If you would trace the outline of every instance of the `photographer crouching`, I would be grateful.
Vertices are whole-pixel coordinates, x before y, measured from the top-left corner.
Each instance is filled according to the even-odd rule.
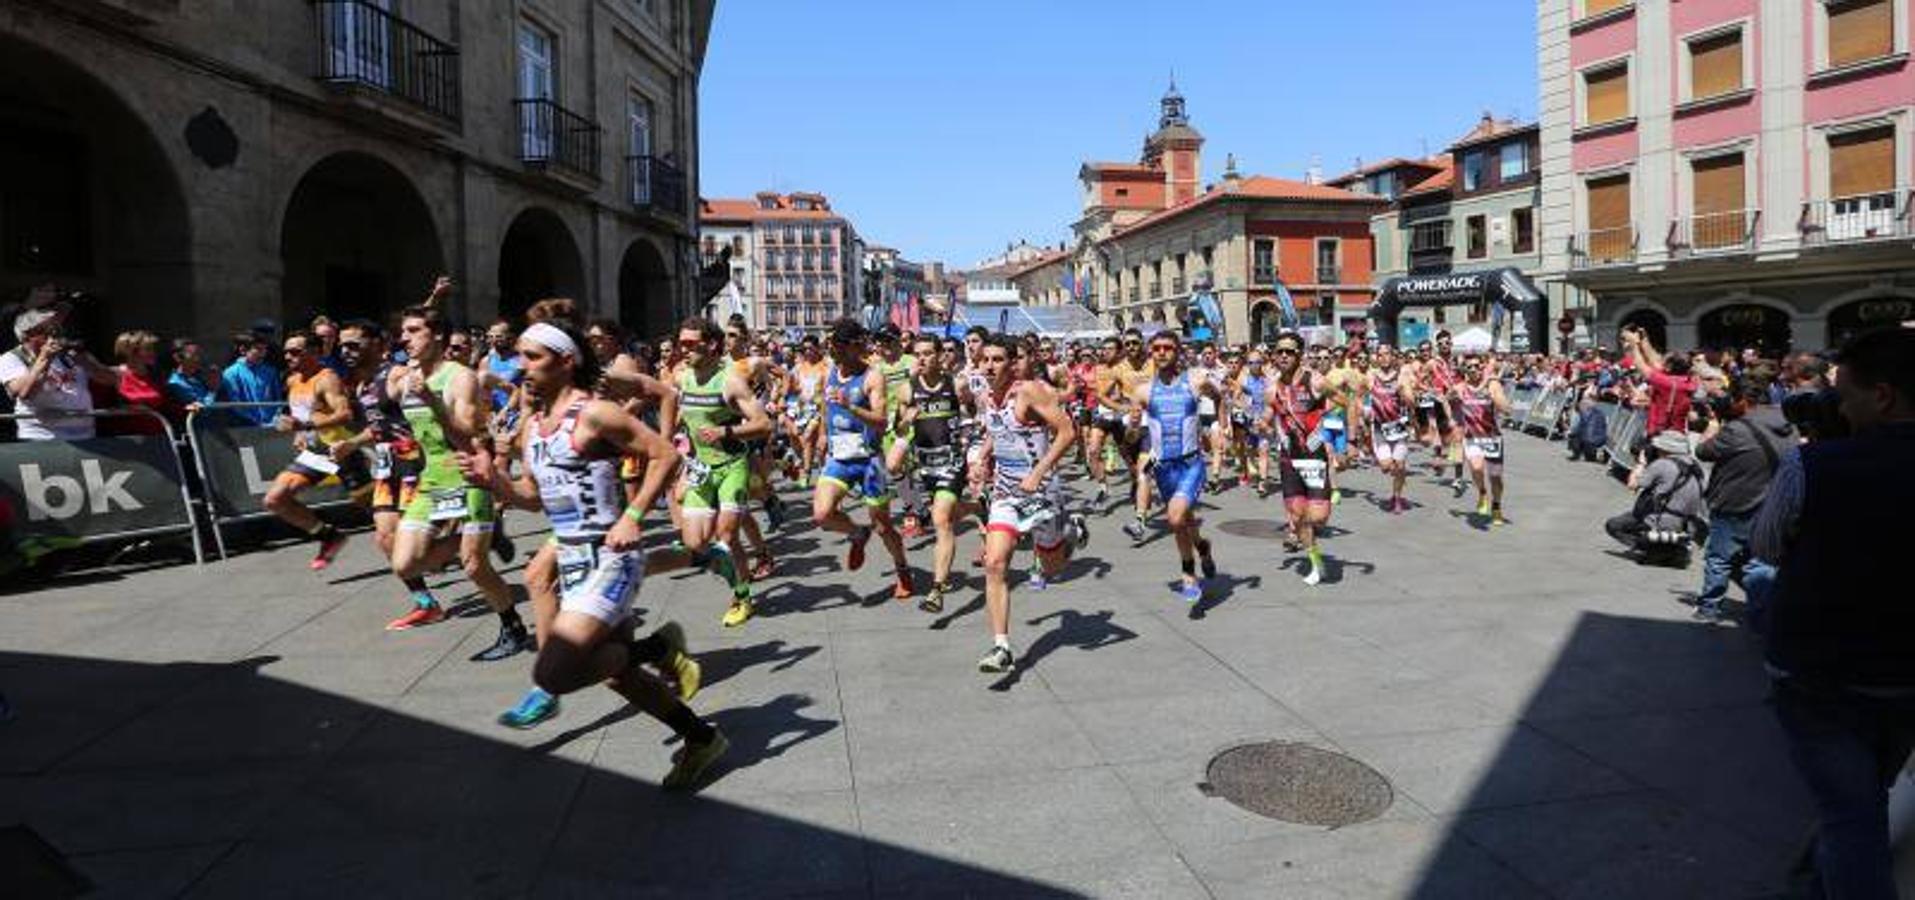
[[[1908,545],[1907,517],[1915,505],[1915,480],[1909,473],[1915,455],[1915,330],[1895,328],[1866,333],[1850,341],[1840,354],[1835,377],[1836,407],[1853,436],[1816,439],[1785,455],[1750,533],[1755,556],[1778,567],[1770,602],[1766,661],[1774,680],[1772,702],[1796,766],[1814,798],[1820,822],[1814,861],[1824,894],[1833,897],[1895,897],[1888,829],[1887,789],[1915,746],[1915,611],[1898,569]]]
[[[1704,473],[1692,456],[1687,434],[1670,429],[1656,434],[1643,448],[1643,461],[1629,474],[1627,486],[1638,493],[1631,511],[1608,519],[1603,526],[1609,535],[1630,549],[1641,564],[1688,568],[1691,545],[1700,534],[1706,509],[1703,497]]]
[[[1797,444],[1795,428],[1779,408],[1770,404],[1770,378],[1759,372],[1735,376],[1724,395],[1714,397],[1704,407],[1708,420],[1695,451],[1696,458],[1713,465],[1704,495],[1709,513],[1709,530],[1704,552],[1703,583],[1695,599],[1695,618],[1706,621],[1725,621],[1728,617],[1722,605],[1731,580],[1744,584],[1745,593],[1753,595],[1761,589],[1749,587],[1748,582],[1765,583],[1774,573],[1768,566],[1750,558],[1749,535],[1756,512],[1761,506],[1780,459]]]

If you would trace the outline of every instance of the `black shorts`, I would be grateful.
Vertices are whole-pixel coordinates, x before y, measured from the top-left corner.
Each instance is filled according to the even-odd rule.
[[[1214,414],[1199,414],[1199,420],[1200,426],[1203,430],[1207,430],[1214,426],[1220,417]]]
[[[1094,413],[1092,423],[1095,428],[1121,440],[1126,430],[1125,422],[1121,416],[1107,416],[1102,414]]]
[[[1296,455],[1285,454],[1280,458],[1279,467],[1280,491],[1285,502],[1317,502],[1328,503],[1330,499],[1330,489],[1328,481],[1328,459],[1326,447]]]
[[[1434,422],[1436,429],[1441,433],[1446,433],[1452,429],[1446,404],[1440,401],[1426,408],[1420,404],[1416,406],[1416,419],[1419,429],[1427,429]]]

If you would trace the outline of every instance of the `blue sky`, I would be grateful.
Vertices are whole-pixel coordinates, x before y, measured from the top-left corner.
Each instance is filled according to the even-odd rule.
[[[1476,0],[1462,5],[1400,0],[1196,0],[1145,3],[1126,0],[958,0],[719,0],[701,87],[701,193],[742,198],[763,189],[824,192],[868,240],[899,248],[908,257],[966,267],[1021,237],[1039,243],[1062,241],[1079,211],[1078,165],[1087,160],[1135,161],[1173,68],[1193,125],[1206,137],[1203,180],[1215,182],[1231,152],[1243,173],[1300,178],[1315,157],[1330,176],[1354,163],[1441,149],[1472,126],[1485,110],[1532,120],[1537,110],[1534,0]]]

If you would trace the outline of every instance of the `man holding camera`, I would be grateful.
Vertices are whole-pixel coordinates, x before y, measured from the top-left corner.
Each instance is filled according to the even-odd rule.
[[[1770,379],[1759,373],[1738,375],[1730,384],[1727,394],[1708,405],[1708,422],[1694,453],[1699,460],[1713,464],[1705,496],[1710,515],[1709,535],[1705,547],[1702,587],[1696,598],[1696,619],[1719,622],[1726,618],[1721,606],[1732,578],[1739,580],[1771,576],[1768,566],[1749,558],[1749,531],[1780,460],[1796,442],[1796,431],[1778,408],[1768,403]]]
[[[40,298],[44,291],[36,291],[36,297],[16,316],[13,329],[21,344],[0,357],[0,383],[4,383],[21,417],[16,421],[19,438],[24,441],[81,440],[95,437],[95,420],[89,415],[94,407],[88,383],[111,387],[118,383],[115,371],[100,363],[78,343],[62,336],[65,308]]]

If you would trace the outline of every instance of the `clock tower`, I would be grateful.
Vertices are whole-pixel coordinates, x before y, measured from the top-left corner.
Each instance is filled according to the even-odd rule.
[[[1200,191],[1200,152],[1205,138],[1190,125],[1185,108],[1185,98],[1178,92],[1173,78],[1166,93],[1160,101],[1159,129],[1145,140],[1142,163],[1163,173],[1166,208],[1194,199]]]

